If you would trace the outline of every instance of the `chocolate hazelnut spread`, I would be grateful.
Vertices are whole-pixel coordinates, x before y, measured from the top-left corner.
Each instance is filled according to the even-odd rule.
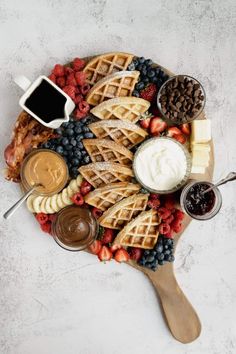
[[[56,218],[52,226],[52,233],[57,243],[63,247],[72,250],[78,250],[86,248],[95,238],[97,234],[98,227],[96,219],[93,216],[89,209],[76,206],[72,205],[67,207],[63,209],[58,213]]]

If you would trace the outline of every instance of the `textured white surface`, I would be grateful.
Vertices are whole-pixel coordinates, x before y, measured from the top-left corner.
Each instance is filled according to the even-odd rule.
[[[0,354],[7,354],[110,354],[121,353],[151,354],[155,353],[176,354],[232,354],[236,352],[236,324],[235,320],[236,302],[236,266],[235,262],[236,244],[236,219],[235,206],[236,184],[231,183],[222,188],[223,206],[219,215],[210,222],[193,222],[180,241],[176,257],[176,272],[179,283],[197,310],[202,322],[202,333],[200,338],[192,344],[184,345],[175,341],[170,334],[163,320],[155,294],[147,279],[141,274],[125,265],[98,263],[94,257],[83,253],[77,254],[67,253],[56,246],[52,239],[42,233],[29,213],[24,207],[8,222],[0,220],[0,289]],[[132,52],[152,58],[176,73],[186,73],[197,77],[204,85],[207,95],[207,115],[212,120],[216,159],[215,180],[236,167],[236,99],[236,1],[184,1],[128,0],[116,1],[96,0],[92,1],[60,0],[16,1],[0,0],[0,89],[1,123],[0,136],[1,152],[10,139],[11,128],[20,109],[17,103],[21,92],[12,82],[12,75],[24,73],[31,79],[42,73],[47,73],[54,63],[67,61],[74,57],[118,50]],[[0,192],[1,197],[0,210],[1,215],[21,194],[16,185],[5,181],[1,177]],[[1,168],[5,164],[1,157]]]

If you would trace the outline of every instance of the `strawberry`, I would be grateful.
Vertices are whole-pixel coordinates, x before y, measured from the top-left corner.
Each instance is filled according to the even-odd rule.
[[[169,127],[167,130],[167,136],[170,137],[174,137],[172,136],[177,135],[182,134],[180,129],[177,129],[179,128],[172,126],[174,127]]]
[[[92,185],[88,182],[85,180],[83,180],[80,187],[80,191],[83,196],[84,196],[89,193],[92,189]]]
[[[160,200],[158,199],[149,199],[147,205],[152,209],[157,209],[160,205]]]
[[[83,69],[86,63],[85,62],[85,61],[79,58],[75,58],[73,61],[72,66],[75,71],[78,71]]]
[[[38,224],[42,225],[48,222],[49,218],[50,217],[46,214],[41,212],[42,213],[37,213],[36,216],[36,220],[40,223]]]
[[[176,219],[172,221],[170,225],[171,229],[172,230],[176,233],[180,232],[182,228],[182,224],[180,220]]]
[[[81,94],[85,96],[89,91],[90,89],[90,85],[87,83],[85,83],[85,84],[81,86],[80,91],[81,89]]]
[[[155,136],[157,136],[167,128],[167,124],[162,118],[158,117],[155,117],[151,119],[150,126],[150,133]]]
[[[81,193],[77,192],[79,193],[74,194],[71,199],[72,199],[73,203],[79,206],[83,205],[84,203],[84,199]]]
[[[56,75],[53,73],[51,73],[48,78],[54,83],[56,83]]]
[[[102,246],[100,251],[97,253],[99,254],[97,254],[100,261],[109,261],[112,257],[112,253],[108,247],[106,246]]]
[[[92,214],[97,220],[101,215],[102,217],[103,211],[95,207],[93,207],[92,210]]]
[[[182,221],[183,220],[185,215],[184,212],[180,211],[182,210],[176,209],[175,214],[174,212],[174,217],[179,220]]]
[[[158,210],[158,214],[162,220],[164,220],[168,218],[171,214],[171,211],[168,209],[164,207],[160,207]]]
[[[66,80],[64,76],[60,76],[62,77],[58,77],[56,80],[56,84],[61,88],[65,87],[66,83]]]
[[[71,85],[68,85],[64,87],[63,90],[73,101],[75,98],[75,87]]]
[[[130,258],[129,254],[128,253],[124,248],[121,248],[117,250],[115,254],[114,259],[118,262],[125,262],[129,260]]]
[[[123,247],[122,246],[118,244],[115,244],[111,246],[110,249],[111,252],[114,253],[119,249]]]
[[[178,134],[176,135],[175,135],[172,137],[180,143],[183,144],[185,144],[187,139],[185,135],[183,134]]]
[[[171,210],[175,207],[175,200],[174,196],[170,194],[171,195],[167,195],[164,197],[163,206],[168,209]]]
[[[86,73],[82,72],[76,72],[75,75],[75,79],[77,83],[79,86],[83,86],[86,82],[86,75],[87,77]]]
[[[66,81],[66,85],[77,86],[77,81],[76,81],[74,73],[72,73],[68,75]]]
[[[95,240],[88,248],[90,252],[96,255],[99,253],[102,247],[102,244],[100,240]]]
[[[186,135],[190,135],[190,127],[189,123],[185,123],[181,125],[180,128],[183,134],[184,133]]]
[[[159,226],[159,230],[160,234],[164,235],[170,232],[171,228],[169,224],[165,223],[161,223]]]
[[[137,262],[141,259],[142,255],[143,252],[141,248],[133,247],[131,247],[129,251],[129,254],[131,259],[136,261]]]
[[[105,228],[105,229],[102,236],[101,240],[102,244],[106,244],[105,245],[113,242],[115,235],[115,233],[113,229]]]
[[[56,64],[53,69],[52,72],[56,77],[60,77],[65,75],[65,70],[64,66],[60,64]]]
[[[141,118],[139,122],[141,127],[145,129],[148,129],[151,121],[151,117],[147,117],[147,118],[142,119]]]
[[[47,223],[41,224],[40,225],[41,230],[45,232],[50,234],[51,232],[51,222],[49,221],[45,222]]]
[[[156,97],[157,93],[157,88],[155,84],[153,83],[150,84],[144,89],[140,92],[140,97],[150,102],[154,101]]]

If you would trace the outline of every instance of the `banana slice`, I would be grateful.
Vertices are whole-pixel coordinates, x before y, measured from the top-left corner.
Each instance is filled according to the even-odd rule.
[[[69,184],[66,189],[67,189],[67,193],[69,197],[70,199],[75,193],[71,187],[70,186]]]
[[[58,194],[54,194],[56,195],[51,196],[51,208],[55,211],[53,212],[57,212],[61,209],[60,208],[57,202]]]
[[[40,206],[41,212],[46,213],[47,215],[46,204],[47,197],[44,197],[42,201],[41,202]]]
[[[47,214],[53,214],[54,212],[54,211],[51,207],[51,197],[47,197],[46,201],[45,202],[45,209],[47,212]]]
[[[80,187],[83,179],[82,175],[79,174],[76,179],[77,185],[79,187]]]
[[[69,187],[74,191],[72,192],[77,193],[79,189],[78,184],[77,186],[77,181],[78,180],[74,179],[70,181],[72,182],[69,183]]]
[[[70,205],[73,204],[68,194],[67,189],[66,187],[62,192],[62,200],[65,205],[64,206]]]
[[[40,196],[37,196],[33,201],[33,209],[34,209],[36,213],[40,213],[41,211],[41,203],[44,197]]]
[[[65,206],[62,199],[62,193],[61,193],[57,195],[57,204],[60,209],[61,209]]]
[[[35,198],[35,196],[31,195],[27,198],[27,207],[30,212],[35,213],[33,206],[33,202]]]

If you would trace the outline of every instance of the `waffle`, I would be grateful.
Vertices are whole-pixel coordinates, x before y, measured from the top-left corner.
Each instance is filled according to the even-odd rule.
[[[86,203],[95,207],[103,211],[107,210],[107,209],[124,198],[134,194],[138,193],[141,187],[139,184],[135,184],[126,182],[120,182],[118,183],[113,183],[103,187],[95,189],[95,190],[87,194],[84,198]]]
[[[118,244],[126,247],[130,246],[131,247],[137,247],[147,249],[153,249],[157,241],[159,233],[158,232],[158,225],[160,224],[160,220],[158,214],[156,210],[151,209],[148,211],[144,211],[140,214],[134,219],[132,220],[119,232],[114,241],[113,244]]]
[[[132,164],[133,157],[133,153],[126,148],[122,145],[116,143],[108,139],[84,139],[83,142],[84,146],[88,153],[93,163],[94,162],[117,162],[123,165],[131,166]]]
[[[90,61],[88,63],[83,70],[87,75],[87,82],[92,86],[100,80],[110,74],[120,71],[126,70],[128,66],[131,62],[133,58],[133,55],[127,53],[117,52],[111,52],[113,53],[108,53],[96,57]]]
[[[89,125],[90,130],[94,133],[96,137],[101,139],[106,138],[110,138],[129,149],[136,145],[140,143],[147,137],[148,133],[143,129],[137,125],[133,123],[112,119],[114,120],[107,120],[95,122]]]
[[[132,170],[128,167],[122,165],[118,163],[104,162],[95,162],[97,163],[92,163],[79,167],[79,171],[84,178],[95,188],[101,187],[108,184],[115,182],[131,181],[133,174]]]
[[[119,230],[123,228],[126,224],[140,213],[146,209],[149,194],[136,194],[122,200],[111,207],[106,211],[103,214],[98,220],[99,224],[104,227],[113,229],[117,229]]]
[[[141,98],[133,97],[119,97],[112,99],[108,100],[101,103],[97,106],[93,108],[90,112],[98,118],[103,120],[112,119],[119,119],[135,123],[139,120],[141,115],[145,113],[150,107],[150,102],[147,101]]]
[[[138,79],[139,75],[139,71],[120,71],[107,76],[102,79],[96,83],[88,93],[86,100],[90,105],[95,106],[106,100],[117,97],[122,97],[131,96],[135,85]]]

